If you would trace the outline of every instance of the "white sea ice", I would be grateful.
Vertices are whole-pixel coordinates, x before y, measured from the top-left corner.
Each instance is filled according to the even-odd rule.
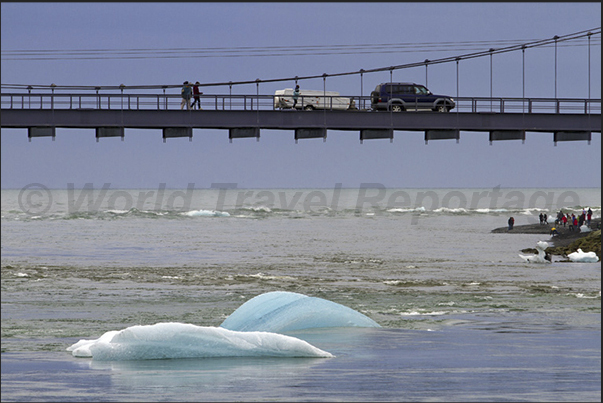
[[[526,255],[518,254],[524,261],[531,263],[550,263],[550,261],[546,259],[546,255],[545,251],[549,246],[548,242],[542,241],[538,241],[536,247],[538,254],[536,255]]]
[[[595,252],[584,252],[580,249],[577,249],[577,251],[569,254],[568,257],[572,262],[593,263],[595,263],[599,261],[599,259]]]
[[[159,323],[154,325],[134,326],[118,331],[110,331],[93,340],[81,340],[66,349],[77,357],[90,357],[99,361],[120,360],[141,360],[187,358],[263,356],[280,357],[315,357],[330,358],[334,355],[313,346],[307,342],[290,336],[266,332],[239,332],[217,327],[203,327],[190,324],[176,323]]]
[[[224,321],[220,327],[205,327],[181,323],[158,323],[154,325],[134,326],[118,331],[108,331],[99,338],[91,340],[81,340],[67,348],[75,357],[90,357],[99,361],[110,361],[214,357],[236,357],[255,356],[282,357],[312,357],[329,358],[333,355],[295,337],[278,333],[311,328],[346,327],[380,327],[376,322],[355,310],[327,300],[289,292],[270,292],[258,296],[246,302]]]

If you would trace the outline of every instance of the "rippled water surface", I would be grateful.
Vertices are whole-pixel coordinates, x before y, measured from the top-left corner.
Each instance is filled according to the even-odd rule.
[[[319,400],[600,401],[600,263],[527,264],[517,254],[548,236],[489,232],[505,225],[509,216],[515,216],[516,225],[535,223],[541,210],[553,217],[559,208],[577,212],[589,207],[600,217],[600,189],[502,189],[496,199],[492,189],[415,190],[337,189],[325,190],[164,190],[160,200],[158,190],[96,190],[90,194],[79,190],[41,190],[27,198],[23,190],[2,190],[2,400],[131,400],[214,401],[253,400],[306,401]],[[64,349],[80,339],[95,339],[105,332],[139,324],[178,322],[217,327],[233,310],[256,295],[275,290],[290,291],[335,301],[365,314],[383,326],[379,329],[309,331],[294,335],[336,355],[334,359],[234,359],[179,360],[101,364],[73,357]]]

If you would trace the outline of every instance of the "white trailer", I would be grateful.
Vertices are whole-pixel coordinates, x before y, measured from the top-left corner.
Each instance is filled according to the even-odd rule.
[[[295,109],[313,110],[314,109],[329,109],[340,110],[355,109],[355,103],[351,98],[345,97],[341,97],[338,92],[317,90],[300,90],[300,94],[297,101]],[[292,109],[294,104],[292,88],[288,88],[275,91],[274,104],[274,109]]]

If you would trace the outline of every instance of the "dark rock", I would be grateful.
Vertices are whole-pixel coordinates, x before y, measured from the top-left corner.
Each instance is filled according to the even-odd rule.
[[[492,230],[492,233],[541,234],[547,234],[550,238],[548,241],[552,246],[546,249],[546,253],[556,255],[567,256],[567,254],[574,252],[579,248],[585,252],[594,251],[601,260],[601,218],[596,218],[591,220],[591,232],[580,232],[579,227],[570,232],[569,227],[557,226],[553,224],[543,225],[539,224],[515,225],[512,230],[508,230],[508,227],[502,227]],[[536,249],[528,248],[521,251],[525,253],[536,253]],[[551,228],[557,228],[558,235],[551,236]]]

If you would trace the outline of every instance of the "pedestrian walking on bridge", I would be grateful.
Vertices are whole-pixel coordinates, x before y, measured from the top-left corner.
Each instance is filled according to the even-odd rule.
[[[180,108],[183,109],[186,104],[187,111],[191,108],[190,102],[192,91],[191,87],[188,81],[185,81],[181,90],[181,95],[182,99]]]

